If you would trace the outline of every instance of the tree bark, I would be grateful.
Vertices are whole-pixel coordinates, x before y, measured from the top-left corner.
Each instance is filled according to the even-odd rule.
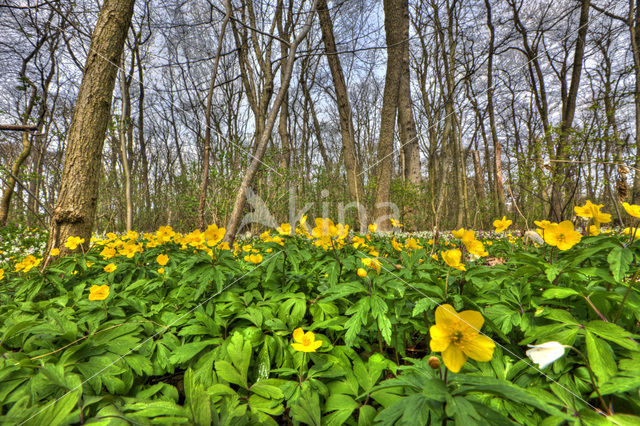
[[[337,52],[333,30],[333,25],[326,0],[318,0],[317,9],[327,61],[329,65],[335,91],[340,122],[342,145],[342,152],[344,160],[347,178],[347,183],[350,195],[359,205],[363,205],[364,193],[360,166],[357,157],[356,150],[355,135],[352,118],[352,112],[342,67]],[[367,226],[366,217],[358,216],[360,230],[364,232]],[[362,211],[358,210],[359,216]]]
[[[211,143],[211,118],[213,98],[216,78],[217,76],[222,47],[227,24],[230,18],[231,10],[230,0],[225,0],[225,14],[222,22],[221,31],[218,40],[218,44],[208,91],[205,118],[205,133],[203,162],[198,213],[199,228],[203,231],[206,229],[205,215],[204,215],[209,178]]]
[[[375,201],[375,218],[380,230],[386,231],[391,229],[389,218],[391,213],[390,200],[390,192],[392,176],[394,135],[398,103],[400,82],[402,74],[402,62],[396,59],[402,57],[404,43],[408,43],[408,39],[403,39],[403,32],[402,28],[404,10],[409,8],[407,0],[384,0],[385,26],[387,49],[387,66],[385,82],[377,156],[378,160]]]
[[[560,129],[560,134],[556,146],[555,159],[562,160],[566,158],[569,142],[569,134],[572,129],[576,106],[576,102],[579,86],[586,42],[589,14],[590,0],[582,0],[580,15],[578,32],[574,55],[571,81],[567,98],[563,99],[562,118]],[[572,169],[563,162],[555,162],[552,166],[552,186],[549,216],[552,220],[560,222],[563,219],[565,206],[570,200],[564,200],[563,185],[567,174]]]
[[[118,69],[117,65],[122,54],[125,40],[133,12],[134,0],[105,0],[92,35],[90,48],[87,58],[67,142],[61,187],[57,204],[52,217],[47,253],[53,248],[59,248],[63,254],[71,251],[63,245],[69,236],[78,236],[84,239],[83,249],[88,249],[93,226],[98,195],[100,166],[105,133],[109,122],[113,91]]]

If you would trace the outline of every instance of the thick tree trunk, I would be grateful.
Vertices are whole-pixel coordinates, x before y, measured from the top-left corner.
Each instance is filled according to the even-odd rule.
[[[52,218],[47,253],[53,248],[59,248],[63,253],[71,251],[63,245],[69,236],[78,236],[84,239],[83,249],[88,249],[93,225],[98,195],[100,166],[104,139],[109,120],[113,91],[118,69],[117,65],[122,54],[125,40],[133,12],[134,0],[105,0],[101,10],[94,30],[74,113],[69,131],[60,192]]]
[[[384,0],[385,26],[387,49],[387,66],[381,116],[380,132],[377,155],[378,160],[375,202],[375,219],[381,231],[391,230],[389,218],[391,213],[390,200],[390,192],[392,176],[392,172],[394,165],[393,156],[394,134],[398,104],[400,82],[402,74],[402,61],[397,59],[402,57],[404,43],[408,43],[407,39],[402,39],[403,33],[402,28],[404,10],[408,8],[408,0]]]
[[[333,30],[333,25],[326,0],[318,0],[317,9],[327,61],[329,65],[336,94],[337,104],[339,114],[342,144],[342,152],[344,160],[350,196],[360,205],[364,205],[364,193],[360,166],[357,158],[351,107],[342,67],[337,52]],[[365,231],[367,224],[366,217],[359,217],[360,230]]]

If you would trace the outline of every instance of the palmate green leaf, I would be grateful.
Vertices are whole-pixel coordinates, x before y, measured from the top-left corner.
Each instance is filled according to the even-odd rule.
[[[607,258],[612,275],[617,282],[621,282],[625,275],[629,269],[630,265],[633,260],[633,254],[630,249],[623,247],[618,247],[612,249],[608,255]]]
[[[241,333],[234,333],[230,339],[226,349],[232,363],[241,375],[246,379],[249,366],[251,359],[252,349],[250,341],[246,340]]]
[[[40,425],[57,426],[68,422],[67,417],[73,410],[76,406],[82,392],[80,388],[77,391],[69,392],[53,403],[49,402],[43,407],[39,407],[39,413],[25,423],[22,424],[35,426]],[[30,414],[33,416],[34,413]]]
[[[591,332],[606,340],[608,340],[628,349],[638,351],[640,350],[640,345],[631,339],[634,335],[614,323],[597,320],[595,321],[591,321],[585,325],[586,329]]]
[[[179,347],[175,348],[169,358],[169,362],[174,365],[178,364],[182,364],[190,360],[200,353],[203,350],[208,347],[216,345],[220,343],[221,339],[218,338],[214,339],[209,339],[197,342],[188,343]]]
[[[531,406],[543,411],[551,415],[561,417],[569,421],[570,417],[556,408],[548,404],[514,384],[505,380],[484,376],[456,375],[454,380],[462,385],[451,394],[456,395],[462,395],[471,392],[482,392],[497,395],[509,400]]]
[[[450,418],[454,418],[457,425],[467,425],[471,426],[479,423],[480,416],[475,409],[474,405],[467,401],[464,397],[447,395],[446,413]]]
[[[376,424],[391,425],[400,425],[411,426],[426,425],[428,420],[430,411],[437,408],[433,405],[433,401],[422,394],[416,393],[403,398],[383,410],[376,416],[374,420]]]
[[[184,375],[185,407],[188,411],[190,415],[190,420],[195,424],[199,426],[209,426],[212,422],[212,416],[210,404],[210,399],[204,388],[200,383],[196,382],[195,375],[192,369],[188,368]]]
[[[610,346],[605,342],[597,337],[587,330],[585,334],[585,341],[587,349],[587,356],[590,365],[599,382],[606,382],[608,379],[616,374],[617,368],[613,353]]]
[[[307,425],[316,426],[321,426],[322,424],[320,402],[319,397],[317,393],[306,389],[297,401],[290,406],[290,414],[293,420]]]
[[[248,387],[247,378],[242,375],[232,364],[226,361],[222,360],[216,360],[215,363],[215,368],[218,376],[222,379],[230,383],[232,383],[242,387],[247,390]]]

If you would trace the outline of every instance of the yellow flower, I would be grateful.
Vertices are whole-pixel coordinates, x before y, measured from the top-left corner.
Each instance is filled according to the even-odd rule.
[[[368,268],[374,270],[379,274],[380,274],[381,268],[381,263],[377,259],[369,258],[364,258],[360,260],[362,261],[362,263]]]
[[[484,321],[482,314],[476,311],[467,310],[457,313],[451,305],[445,304],[437,307],[435,314],[436,324],[429,329],[431,338],[430,345],[431,350],[435,352],[442,352],[442,359],[447,368],[455,373],[459,372],[468,358],[483,362],[491,361],[495,348],[495,344],[493,340],[479,333]]]
[[[594,224],[589,227],[589,235],[592,236],[596,236],[600,234],[601,230],[599,225]]]
[[[600,210],[605,205],[597,205],[590,202],[592,201],[587,200],[584,206],[575,206],[574,210],[579,217],[588,218],[593,218],[594,224],[598,225],[602,223],[607,223],[611,222],[611,214],[602,213]]]
[[[60,253],[60,249],[58,248],[54,248],[50,251],[50,255],[53,256],[58,256]]]
[[[0,268],[0,279],[1,281],[4,277],[5,273],[4,269]]]
[[[393,227],[399,228],[404,226],[397,220],[392,218],[391,217],[390,221]]]
[[[506,219],[506,216],[502,216],[504,217],[500,220],[495,220],[492,225],[496,228],[495,231],[496,233],[500,233],[505,231],[512,223],[512,221]]]
[[[402,251],[403,249],[402,245],[396,241],[395,236],[393,239],[392,237],[391,243],[393,247],[396,251]]]
[[[631,204],[624,202],[626,203],[622,203],[623,206],[626,212],[630,215],[637,218],[640,218],[640,206],[636,205],[629,205]]]
[[[156,237],[162,242],[168,242],[177,234],[173,231],[171,226],[160,226],[156,232]]]
[[[110,263],[104,267],[104,271],[108,273],[110,273],[116,270],[117,268],[117,267],[114,263]]]
[[[86,262],[86,267],[88,268],[94,265],[96,263],[90,262]]]
[[[559,250],[565,250],[569,249],[580,241],[582,237],[580,233],[574,230],[574,226],[572,222],[567,220],[562,222],[559,224],[552,223],[545,229],[544,236],[545,242],[550,245],[558,247]]]
[[[277,232],[282,235],[291,235],[291,225],[288,223],[284,223],[277,227],[276,230]]]
[[[417,250],[422,248],[423,247],[419,245],[417,240],[413,238],[410,238],[406,240],[405,244],[405,248],[412,250]]]
[[[542,237],[544,237],[545,230],[551,225],[551,222],[547,220],[542,220],[544,221],[534,221],[534,224],[540,228],[536,228],[536,232]]]
[[[82,244],[86,241],[82,238],[78,237],[70,236],[65,243],[64,246],[72,250],[76,250],[77,246]]]
[[[322,344],[321,340],[316,341],[315,336],[313,332],[309,331],[305,333],[301,328],[296,328],[293,333],[293,338],[296,343],[291,344],[293,348],[297,351],[306,352],[315,352]]]
[[[263,259],[263,257],[259,254],[250,254],[244,256],[244,260],[248,262],[256,264],[260,263]]]
[[[114,248],[110,247],[105,247],[100,253],[101,256],[106,260],[107,260],[115,256],[116,255],[116,251]]]
[[[164,268],[160,268],[156,271],[160,274],[164,274],[165,271]]]
[[[459,228],[461,229],[452,231],[452,233],[453,237],[461,240],[466,231],[465,228]]]
[[[488,253],[485,249],[483,243],[475,239],[464,244],[470,254],[480,257],[483,257],[488,256]]]
[[[359,236],[354,236],[352,240],[352,243],[353,247],[357,249],[358,247],[362,246],[366,246],[365,241],[365,239]]]
[[[90,291],[89,300],[94,301],[104,300],[108,297],[109,293],[109,286],[107,285],[103,285],[99,286],[97,285],[93,285],[90,289]]]
[[[357,273],[358,276],[362,278],[365,278],[367,276],[367,272],[366,270],[362,268],[358,268]]]
[[[454,268],[462,271],[466,270],[465,266],[461,262],[461,251],[457,249],[453,249],[441,253],[443,259],[447,265]]]
[[[635,237],[633,238],[640,238],[640,228],[633,228],[635,231]],[[628,234],[632,233],[632,228],[626,228],[622,231],[626,235],[630,235]]]
[[[164,266],[168,263],[169,259],[169,257],[165,254],[161,254],[157,256],[156,260],[159,265]]]
[[[373,232],[372,233],[377,231],[378,225],[374,223],[375,224],[369,224],[368,227],[369,232]]]
[[[214,246],[224,238],[226,232],[226,228],[218,228],[218,226],[214,224],[208,226],[207,230],[204,231],[204,236],[209,246]]]
[[[42,260],[41,258],[39,259],[32,255],[28,255],[20,262],[15,265],[17,271],[29,272],[31,269],[38,266]]]

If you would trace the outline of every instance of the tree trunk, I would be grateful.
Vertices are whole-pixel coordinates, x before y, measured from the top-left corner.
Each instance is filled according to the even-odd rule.
[[[47,253],[53,248],[59,248],[64,253],[71,251],[63,245],[69,236],[84,237],[83,249],[88,249],[93,226],[98,195],[100,166],[105,133],[109,122],[113,91],[118,69],[117,65],[122,54],[125,40],[133,12],[134,0],[105,0],[101,10],[94,30],[74,113],[69,131],[61,187],[57,204],[52,217]]]
[[[327,61],[329,65],[337,100],[337,105],[339,114],[342,144],[342,152],[344,160],[350,196],[354,198],[358,205],[363,205],[364,195],[360,166],[357,158],[351,107],[342,67],[337,52],[333,30],[333,25],[326,0],[318,0],[317,9]],[[358,208],[360,230],[364,232],[367,226],[366,213],[364,217],[360,216],[361,212]]]
[[[244,176],[235,198],[234,205],[227,228],[225,240],[233,242],[239,227],[243,211],[247,197],[247,192],[260,166],[276,120],[281,105],[288,91],[288,87],[290,82],[295,60],[295,54],[298,46],[310,30],[313,18],[313,14],[309,12],[304,27],[299,34],[290,45],[289,55],[284,66],[281,71],[286,77],[275,98],[271,110],[268,115],[264,129],[260,135],[256,134],[258,138],[256,149],[251,162]],[[314,3],[311,11],[316,7],[316,3]]]
[[[120,88],[122,96],[122,112],[119,133],[119,138],[121,162],[123,167],[123,171],[125,188],[126,220],[126,230],[129,231],[133,229],[133,210],[131,188],[131,179],[130,162],[127,147],[127,137],[131,128],[131,104],[129,87],[131,82],[128,80],[124,70],[125,62],[124,53],[121,59],[121,73]]]
[[[562,160],[566,157],[568,148],[569,134],[571,130],[576,108],[576,102],[580,80],[587,34],[589,14],[590,0],[582,0],[579,23],[579,27],[574,56],[570,87],[567,98],[563,99],[562,118],[560,129],[560,133],[556,147],[555,159]],[[562,162],[556,162],[552,167],[552,181],[551,202],[549,215],[551,219],[558,222],[563,219],[564,215],[565,204],[571,200],[564,200],[563,189],[566,177],[571,168]]]
[[[208,91],[205,118],[205,133],[203,163],[198,212],[199,227],[203,232],[206,227],[205,215],[204,215],[209,179],[210,158],[211,144],[211,119],[213,96],[216,78],[218,70],[222,47],[227,24],[230,18],[231,10],[230,0],[225,0],[225,15],[222,22],[221,31],[218,40],[218,44]]]
[[[389,218],[391,213],[390,200],[390,192],[392,176],[392,170],[394,165],[393,156],[394,134],[398,104],[400,82],[402,73],[402,61],[396,59],[402,57],[404,43],[408,43],[408,39],[403,39],[403,15],[408,6],[407,0],[384,0],[385,26],[387,49],[387,66],[381,116],[380,132],[377,155],[378,160],[375,202],[375,219],[381,231],[391,230]]]

